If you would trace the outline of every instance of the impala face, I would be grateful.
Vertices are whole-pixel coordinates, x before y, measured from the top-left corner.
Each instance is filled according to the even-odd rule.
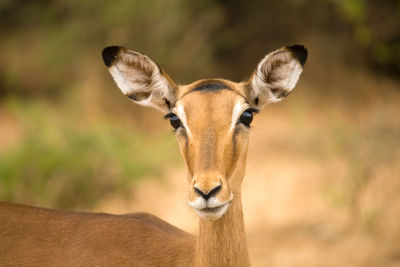
[[[105,48],[103,52],[103,59],[115,81],[123,93],[138,104],[155,107],[165,113],[165,118],[169,119],[176,135],[177,140],[188,170],[189,198],[189,204],[201,218],[215,220],[221,217],[228,209],[236,194],[240,194],[241,185],[244,174],[250,127],[253,117],[262,107],[271,102],[278,102],[291,93],[300,75],[307,56],[307,51],[301,44],[282,48],[265,56],[258,65],[255,71],[248,82],[236,83],[221,79],[201,80],[188,85],[177,86],[159,66],[148,57],[128,49],[114,46]]]
[[[241,180],[242,175],[237,176],[237,172],[243,172],[250,125],[255,109],[250,106],[245,93],[244,86],[221,80],[216,79],[200,81],[183,88],[181,94],[176,102],[175,106],[169,114],[180,148],[188,169],[189,189],[189,204],[202,218],[218,218],[225,213],[236,192],[240,189],[240,182],[237,177]]]

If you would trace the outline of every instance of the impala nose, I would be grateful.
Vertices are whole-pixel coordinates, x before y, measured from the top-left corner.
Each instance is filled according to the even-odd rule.
[[[194,190],[207,201],[209,198],[215,195],[221,190],[222,186],[220,185],[221,184],[217,185],[211,189],[207,191],[202,190],[194,185]]]

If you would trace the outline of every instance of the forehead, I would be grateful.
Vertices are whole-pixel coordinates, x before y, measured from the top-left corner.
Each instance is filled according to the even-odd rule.
[[[226,90],[235,92],[245,98],[246,96],[246,90],[243,85],[244,84],[232,82],[228,80],[220,79],[203,79],[205,80],[200,80],[191,84],[182,86],[181,85],[178,91],[178,99],[182,98],[188,94],[195,92],[217,92]]]
[[[207,124],[211,123],[215,126],[223,127],[227,126],[231,123],[231,119],[235,109],[238,107],[245,107],[247,102],[246,99],[237,88],[228,85],[224,83],[214,82],[202,83],[187,89],[186,91],[179,99],[176,103],[176,108],[185,113],[186,121],[193,127],[203,127]]]

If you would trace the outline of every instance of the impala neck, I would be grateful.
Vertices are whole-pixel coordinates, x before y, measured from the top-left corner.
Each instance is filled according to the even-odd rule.
[[[240,192],[235,195],[228,210],[220,219],[213,221],[200,219],[199,228],[199,233],[196,246],[196,266],[250,266],[250,262],[248,252],[246,240]]]

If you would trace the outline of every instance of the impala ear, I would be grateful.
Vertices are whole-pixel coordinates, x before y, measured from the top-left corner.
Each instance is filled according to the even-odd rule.
[[[176,86],[173,81],[169,78],[167,74],[163,72],[156,62],[155,62],[147,56],[123,47],[111,46],[106,48],[102,51],[102,55],[104,62],[117,85],[124,94],[136,103],[146,106],[152,106],[166,113],[172,108],[175,102],[175,96]]]
[[[256,70],[251,77],[249,81],[249,93],[251,105],[258,108],[261,108],[268,103],[280,101],[290,94],[294,88],[302,71],[308,55],[307,50],[303,45],[294,45],[281,48],[265,56],[258,65]]]

